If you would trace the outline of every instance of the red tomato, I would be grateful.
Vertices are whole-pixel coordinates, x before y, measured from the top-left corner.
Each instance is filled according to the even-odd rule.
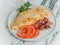
[[[39,34],[39,30],[37,30],[34,26],[30,25],[29,25],[22,27],[18,33],[17,36],[23,38],[34,38],[38,36]]]

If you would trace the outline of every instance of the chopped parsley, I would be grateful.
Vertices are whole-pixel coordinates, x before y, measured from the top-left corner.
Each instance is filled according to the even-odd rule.
[[[18,9],[20,13],[21,12],[26,11],[28,8],[29,10],[29,8],[31,5],[29,1],[25,2],[27,3],[23,3],[25,4],[23,5]]]

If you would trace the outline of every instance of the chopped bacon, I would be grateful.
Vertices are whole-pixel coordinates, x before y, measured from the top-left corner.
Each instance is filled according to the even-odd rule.
[[[49,20],[48,18],[44,18],[43,20],[39,20],[34,24],[37,29],[41,30],[51,28],[51,24],[52,24]]]

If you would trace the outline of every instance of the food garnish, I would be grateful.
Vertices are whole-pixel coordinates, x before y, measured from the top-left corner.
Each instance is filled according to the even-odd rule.
[[[20,13],[21,12],[26,11],[28,8],[29,10],[29,8],[31,5],[29,1],[28,1],[18,9]]]

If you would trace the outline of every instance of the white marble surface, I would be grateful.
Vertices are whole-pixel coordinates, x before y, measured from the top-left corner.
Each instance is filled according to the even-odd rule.
[[[19,0],[0,0],[0,45],[11,45],[11,43],[13,40],[11,39],[15,39],[15,38],[11,36],[5,27],[6,26],[6,22],[8,14],[16,7],[19,5],[17,4],[20,4]],[[51,44],[52,45],[60,45],[60,32],[55,38]],[[57,25],[55,30],[59,30],[60,28],[60,16],[58,16],[57,20],[56,18],[57,22]],[[59,0],[58,3],[57,2],[56,7],[59,7],[59,3],[60,5],[59,1],[60,2]],[[53,11],[55,13],[57,8],[54,8]],[[43,40],[40,44],[42,45],[43,43],[42,44]],[[37,44],[33,44],[36,45],[37,45]],[[58,4],[58,5],[57,6],[57,4]],[[38,44],[39,45],[39,42]]]

